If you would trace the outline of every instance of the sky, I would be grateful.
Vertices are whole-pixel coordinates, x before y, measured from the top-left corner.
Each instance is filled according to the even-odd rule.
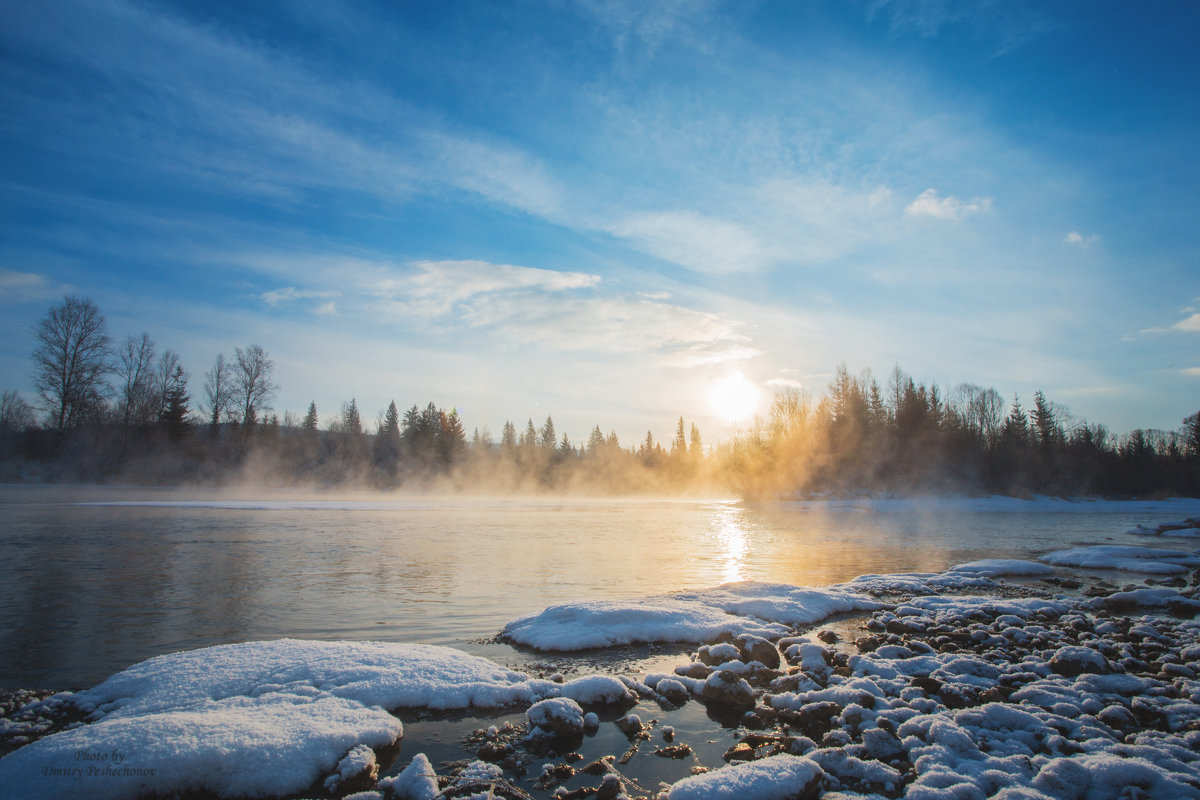
[[[790,386],[821,396],[839,363],[885,380],[894,367],[948,390],[966,381],[1030,403],[1035,390],[1116,434],[1136,428],[1176,429],[1200,404],[1200,3],[845,0],[709,2],[615,0],[413,3],[312,1],[253,3],[68,1],[0,5],[0,385],[34,401],[30,361],[35,323],[68,292],[96,301],[116,342],[144,332],[181,355],[194,401],[217,354],[259,343],[275,361],[276,411],[300,414],[314,401],[324,424],[353,396],[369,426],[389,402],[457,408],[468,430],[552,418],[577,443],[596,425],[632,444],[648,431],[668,440],[680,415],[696,422],[709,443],[731,434],[713,386],[753,386],[761,413],[773,392]]]

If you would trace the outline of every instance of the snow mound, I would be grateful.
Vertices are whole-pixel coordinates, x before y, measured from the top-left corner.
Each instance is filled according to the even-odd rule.
[[[589,601],[557,605],[509,622],[501,634],[517,643],[543,650],[568,651],[637,643],[670,642],[704,642],[724,632],[778,638],[791,632],[787,626],[813,624],[839,613],[880,608],[879,604],[857,593],[840,589],[815,589],[779,584],[740,581],[697,592],[683,592],[631,600]]]
[[[1025,560],[1013,559],[983,559],[953,566],[946,572],[951,573],[969,573],[992,578],[1006,576],[1037,576],[1050,575],[1054,573],[1054,569],[1048,565]]]
[[[115,798],[207,791],[223,797],[288,795],[305,791],[330,775],[355,747],[381,748],[395,743],[404,733],[401,722],[383,709],[495,707],[532,702],[555,692],[559,686],[504,669],[488,660],[443,647],[407,644],[283,640],[226,645],[166,655],[144,661],[69,699],[95,722],[43,738],[0,759],[0,783],[17,796],[48,798]]]
[[[1093,569],[1109,569],[1131,571],[1152,574],[1178,574],[1187,572],[1191,567],[1200,566],[1200,559],[1190,552],[1173,550],[1115,545],[1095,545],[1051,552],[1038,559],[1048,564]]]
[[[811,759],[799,756],[780,754],[752,762],[723,767],[713,771],[684,778],[673,785],[668,794],[669,800],[744,800],[749,797],[758,800],[786,800],[805,796],[823,776],[823,769]]]

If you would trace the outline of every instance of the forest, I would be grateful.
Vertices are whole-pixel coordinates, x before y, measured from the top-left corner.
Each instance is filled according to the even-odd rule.
[[[666,447],[651,432],[629,447],[597,424],[578,445],[557,430],[550,415],[541,424],[504,422],[498,441],[486,427],[470,429],[457,412],[429,402],[400,408],[393,399],[372,423],[365,422],[354,397],[324,416],[311,403],[303,417],[271,407],[278,390],[271,356],[258,344],[236,347],[228,360],[222,353],[196,382],[172,349],[160,349],[147,333],[112,342],[102,312],[89,299],[70,296],[49,310],[36,328],[30,371],[38,397],[31,403],[12,390],[0,394],[0,479],[9,482],[108,482],[177,486],[257,485],[488,492],[552,491],[591,494],[732,492],[752,500],[842,496],[948,493],[1120,497],[1200,496],[1200,412],[1187,417],[1176,431],[1136,430],[1119,436],[1079,418],[1037,391],[1026,408],[1017,396],[1008,401],[994,389],[962,383],[948,390],[913,379],[896,366],[882,386],[867,370],[855,376],[842,364],[820,398],[792,388],[776,394],[766,415],[721,442],[706,445],[696,425],[676,418]]]

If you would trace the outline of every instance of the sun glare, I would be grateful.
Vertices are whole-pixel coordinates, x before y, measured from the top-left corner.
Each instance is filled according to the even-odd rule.
[[[711,388],[709,394],[710,403],[715,413],[728,422],[735,422],[747,419],[752,416],[758,405],[761,397],[760,390],[739,371],[728,376]]]

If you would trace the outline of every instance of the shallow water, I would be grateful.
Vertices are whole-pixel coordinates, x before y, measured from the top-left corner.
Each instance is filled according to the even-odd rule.
[[[1134,524],[1200,513],[1200,503],[1102,505],[1074,511],[970,511],[958,506],[919,508],[910,505],[882,512],[844,506],[835,511],[748,507],[729,501],[370,498],[305,497],[281,493],[234,497],[174,491],[3,486],[0,496],[0,687],[83,687],[153,655],[227,642],[286,637],[424,642],[455,646],[504,661],[523,658],[504,646],[486,643],[509,620],[559,602],[652,594],[748,579],[823,586],[867,573],[934,571],[979,557],[1034,557],[1050,550],[1086,543],[1149,543],[1122,532]],[[1191,549],[1194,543],[1165,540],[1148,544]]]

